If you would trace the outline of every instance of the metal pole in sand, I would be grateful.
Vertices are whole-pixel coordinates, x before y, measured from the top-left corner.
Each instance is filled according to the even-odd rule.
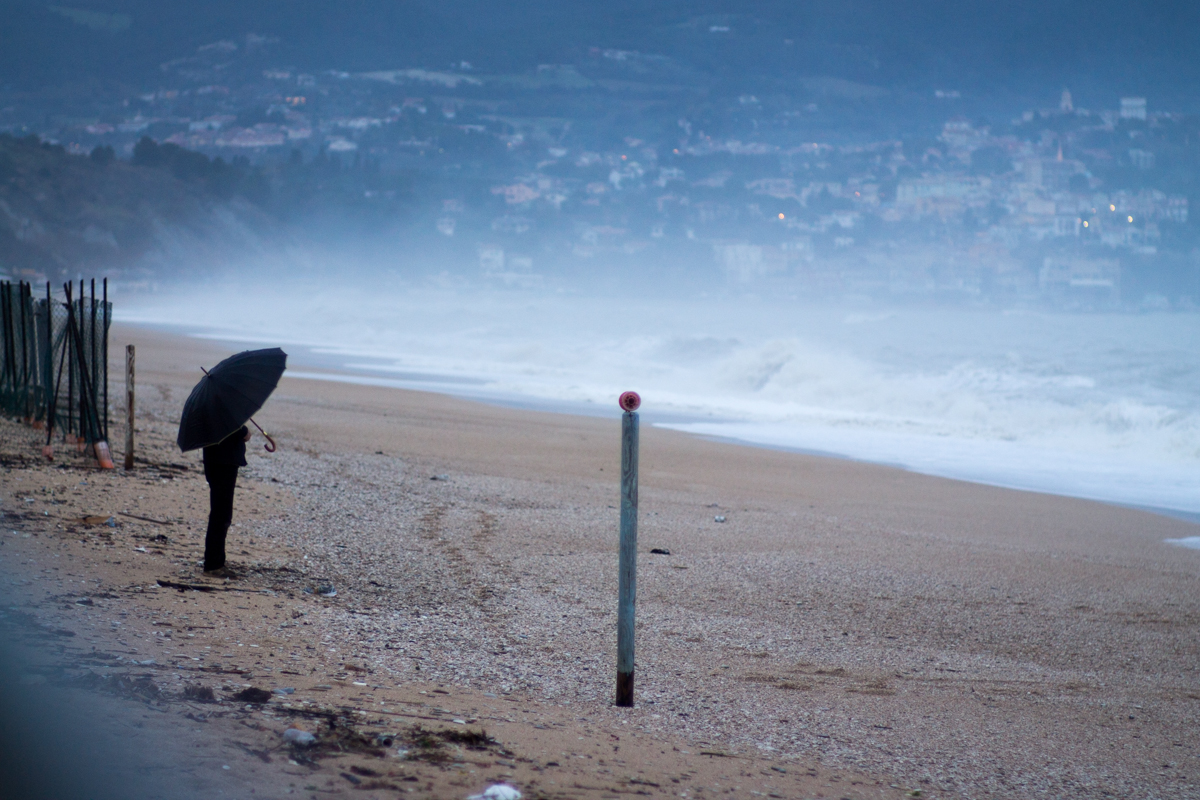
[[[620,517],[618,627],[616,697],[616,706],[630,707],[634,705],[634,657],[637,537],[639,417],[635,410],[640,406],[640,398],[635,392],[627,391],[620,396],[619,403],[624,412],[622,419],[621,494]]]
[[[134,469],[134,449],[135,443],[134,439],[135,403],[135,347],[132,343],[126,347],[126,394],[127,416],[125,443],[124,470],[130,470]]]

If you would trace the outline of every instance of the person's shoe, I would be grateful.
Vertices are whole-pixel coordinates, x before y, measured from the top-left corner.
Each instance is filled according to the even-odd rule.
[[[202,573],[207,577],[220,578],[234,578],[235,574],[231,570],[224,566],[211,570],[206,570]]]

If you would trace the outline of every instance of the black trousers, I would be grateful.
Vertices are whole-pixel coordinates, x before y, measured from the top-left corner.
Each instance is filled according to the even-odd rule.
[[[234,494],[238,472],[238,466],[206,466],[205,475],[210,487],[210,513],[205,541],[204,571],[219,569],[225,565],[225,546],[226,536],[232,520]]]

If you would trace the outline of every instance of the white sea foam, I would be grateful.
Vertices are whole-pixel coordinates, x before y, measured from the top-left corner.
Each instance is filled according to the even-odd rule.
[[[1165,539],[1166,543],[1192,549],[1200,549],[1200,536],[1188,537],[1177,539]]]
[[[281,295],[223,289],[197,299],[196,292],[118,307],[120,320],[199,326],[217,338],[309,346],[329,366],[372,376],[382,385],[414,386],[470,396],[612,406],[621,389],[638,389],[647,415],[679,430],[766,445],[822,451],[955,478],[1117,502],[1200,513],[1200,317],[1193,315],[1083,315],[947,310],[817,308],[756,298],[626,299],[473,291],[416,290],[374,294],[349,287]]]

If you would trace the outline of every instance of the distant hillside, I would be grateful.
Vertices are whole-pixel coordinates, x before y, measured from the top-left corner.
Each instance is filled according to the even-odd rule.
[[[332,69],[359,71],[418,66],[442,68],[466,60],[487,73],[525,72],[539,64],[574,63],[588,47],[613,48],[666,55],[716,81],[827,75],[890,88],[913,86],[925,92],[941,86],[984,93],[1027,88],[1035,95],[1067,85],[1079,93],[1086,89],[1151,95],[1160,106],[1188,105],[1200,70],[1200,4],[1145,0],[1095,0],[1091,2],[895,0],[762,0],[749,4],[732,0],[580,0],[570,3],[538,0],[501,4],[479,0],[362,0],[352,3],[318,0],[215,0],[203,3],[165,3],[148,0],[111,0],[58,5],[35,0],[7,0],[0,24],[0,86],[22,87],[114,81],[154,88],[161,64],[194,55],[198,47],[254,33],[273,63],[311,72]]]
[[[100,148],[90,155],[72,155],[60,146],[43,143],[35,136],[18,139],[0,134],[0,273],[27,279],[61,281],[82,274],[104,274],[133,281],[174,276],[241,255],[263,251],[276,236],[280,225],[245,197],[255,191],[254,175],[244,167],[209,161],[206,157],[177,148],[140,145],[132,163],[113,158],[112,149]]]

